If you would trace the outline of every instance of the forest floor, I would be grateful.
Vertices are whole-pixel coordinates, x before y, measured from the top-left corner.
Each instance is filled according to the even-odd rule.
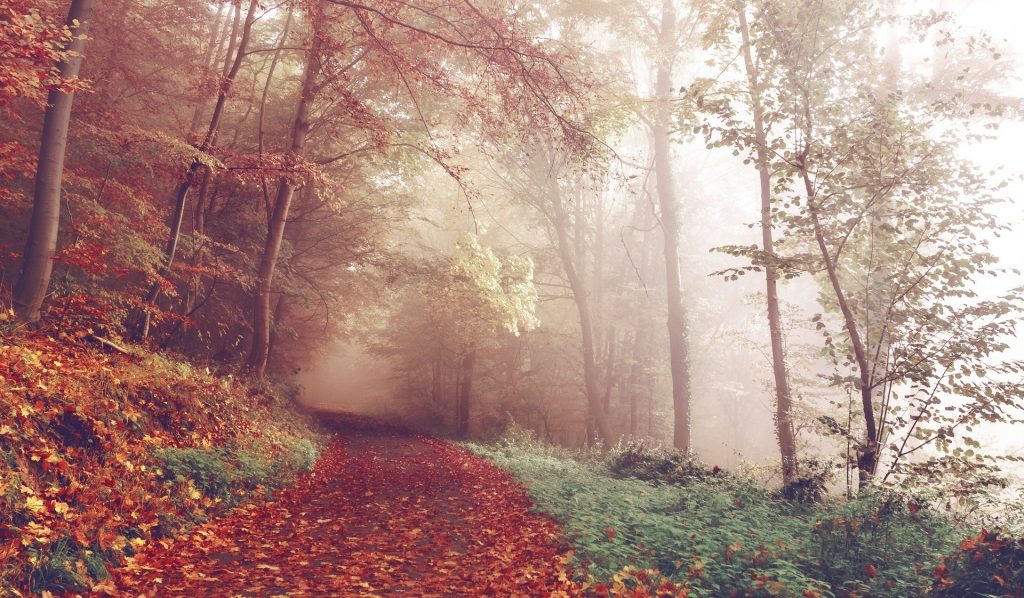
[[[348,418],[332,419],[337,435],[311,472],[269,501],[252,503],[194,529],[190,534],[161,546],[154,546],[134,557],[107,582],[93,588],[102,594],[227,596],[432,595],[564,596],[581,594],[566,566],[573,556],[562,542],[562,530],[553,520],[534,512],[523,488],[506,473],[478,456],[446,442]]]

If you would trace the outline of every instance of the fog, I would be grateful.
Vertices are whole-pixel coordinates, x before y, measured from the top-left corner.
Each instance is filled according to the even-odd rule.
[[[1019,591],[1024,521],[1024,47],[1021,0],[351,0],[239,1],[15,0],[0,7],[0,342],[0,492],[0,590],[26,595],[209,586],[248,592],[560,595],[952,595]]]
[[[670,366],[661,211],[657,203],[650,113],[641,108],[605,140],[610,153],[592,171],[563,165],[557,145],[534,141],[522,152],[499,145],[485,151],[468,141],[459,146],[458,164],[467,172],[456,182],[446,172],[424,167],[409,183],[413,198],[403,220],[389,233],[388,248],[404,266],[381,283],[371,317],[304,367],[300,377],[305,402],[316,409],[352,411],[389,419],[436,434],[491,439],[513,422],[553,444],[575,447],[596,443],[580,346],[580,318],[565,263],[582,271],[591,310],[595,376],[615,442],[638,438],[667,446],[673,443],[673,380]],[[705,16],[693,6],[680,5],[680,34],[671,74],[677,110],[671,134],[670,162],[679,206],[680,267],[688,346],[692,452],[704,462],[754,471],[769,481],[777,481],[776,389],[764,302],[764,274],[752,270],[729,282],[718,272],[750,263],[748,259],[713,250],[727,246],[758,246],[761,242],[758,170],[724,148],[707,148],[705,137],[689,130],[717,117],[687,105],[686,89],[707,77],[742,83],[742,64],[702,46]],[[991,212],[1008,230],[977,229],[977,248],[986,243],[1008,272],[971,281],[978,300],[993,300],[1024,283],[1020,235],[1024,231],[1018,199],[1024,191],[1019,156],[1024,128],[1019,121],[1024,45],[1014,31],[1024,14],[1024,8],[1009,0],[980,0],[968,2],[903,2],[890,5],[891,14],[906,16],[935,9],[951,11],[958,37],[988,32],[1003,55],[994,70],[964,84],[1000,97],[1011,107],[995,131],[982,116],[961,119],[969,131],[990,136],[959,145],[955,154],[1008,180]],[[849,464],[849,443],[820,423],[824,415],[840,421],[855,411],[856,385],[834,378],[849,375],[851,363],[830,363],[816,313],[842,354],[849,351],[842,321],[819,263],[778,287],[799,457]],[[518,256],[532,262],[537,324],[512,333],[503,325],[467,325],[451,318],[488,318],[442,275],[421,272],[424,263],[445,270],[458,260],[468,234],[497,256]],[[614,33],[635,25],[594,19],[571,34],[587,41],[588,56],[612,72],[610,103],[617,94],[635,94],[641,107],[656,97],[654,49],[641,43],[623,48]],[[879,28],[874,35],[882,65],[896,48],[904,93],[911,97],[941,51],[935,49],[936,34]],[[976,421],[972,434],[990,455],[1019,454],[1024,448],[1013,420],[1024,413],[1008,406],[997,421]],[[568,196],[569,248],[559,248],[557,225],[530,185]],[[463,400],[466,355],[475,355],[467,428],[459,429],[458,403]],[[1024,343],[1012,336],[1000,335],[1009,346],[984,358],[1000,362],[1024,357]],[[776,225],[783,252],[799,253],[814,246]],[[548,170],[536,181],[533,159],[540,159]],[[957,433],[945,452],[965,447]],[[906,421],[890,424],[892,435],[907,429]],[[944,452],[929,446],[916,459]],[[895,381],[898,391],[911,391],[907,381]],[[849,435],[860,434],[853,415]],[[953,404],[966,400],[951,391]],[[1007,474],[1019,484],[1015,466]],[[648,15],[659,19],[657,6]]]

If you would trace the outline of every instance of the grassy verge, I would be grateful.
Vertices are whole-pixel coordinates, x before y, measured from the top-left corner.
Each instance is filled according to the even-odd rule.
[[[160,354],[132,348],[132,354],[107,353],[84,338],[40,334],[0,335],[0,581],[0,595],[49,592],[79,592],[108,577],[108,569],[149,543],[161,542],[244,501],[263,496],[313,464],[321,440],[282,390],[220,377]]]
[[[785,499],[761,488],[751,481],[697,464],[669,451],[650,451],[637,446],[621,447],[603,457],[574,457],[540,445],[515,433],[494,444],[468,446],[513,474],[527,487],[538,508],[561,521],[576,552],[577,567],[590,580],[594,594],[638,591],[658,594],[658,587],[670,595],[707,596],[910,596],[927,594],[943,556],[954,550],[963,532],[926,506],[891,493],[875,493],[850,501],[828,499],[810,504]]]

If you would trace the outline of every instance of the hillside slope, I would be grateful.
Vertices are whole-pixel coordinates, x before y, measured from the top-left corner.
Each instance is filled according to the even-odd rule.
[[[162,355],[131,347],[125,355],[84,334],[42,333],[0,335],[0,591],[0,595],[84,590],[109,577],[109,570],[145,546],[175,536],[194,525],[287,481],[314,463],[322,438],[289,398],[271,387],[254,387],[232,377],[220,377]]]

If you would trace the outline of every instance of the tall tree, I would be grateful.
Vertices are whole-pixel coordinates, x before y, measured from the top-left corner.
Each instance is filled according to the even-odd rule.
[[[161,292],[160,279],[170,272],[176,257],[190,190],[199,179],[211,166],[212,157],[210,153],[216,145],[226,104],[236,77],[246,56],[254,22],[259,8],[258,0],[250,0],[236,48],[234,31],[232,35],[225,64],[225,72],[220,82],[217,98],[206,133],[196,147],[196,155],[190,163],[175,191],[173,208],[169,221],[169,231],[165,245],[163,261],[157,273],[158,279],[152,283],[144,299],[144,306],[136,321],[134,333],[137,339],[145,339],[149,334],[153,308]],[[236,30],[240,16],[238,6],[236,10]]]
[[[580,338],[583,363],[584,387],[588,405],[589,416],[588,420],[592,423],[600,441],[608,447],[613,441],[612,434],[601,393],[594,337],[594,316],[588,289],[582,274],[581,260],[576,257],[577,253],[573,250],[574,244],[582,242],[582,226],[578,226],[574,237],[570,238],[571,221],[556,180],[549,185],[548,210],[551,225],[554,230],[559,258],[566,276],[578,314],[581,334]],[[578,213],[575,222],[579,223],[580,216]]]
[[[32,213],[22,269],[14,290],[13,301],[17,316],[23,321],[32,322],[39,319],[41,307],[49,286],[57,243],[61,209],[61,192],[66,149],[74,92],[56,86],[48,95],[34,188]],[[64,46],[58,68],[61,79],[68,80],[77,77],[80,72],[94,0],[72,0],[66,22],[73,35]]]
[[[894,92],[893,63],[877,59],[880,27],[892,22],[883,2],[852,0],[837,3],[747,1],[755,17],[734,36],[732,26],[717,29],[731,57],[738,51],[758,67],[755,82],[745,67],[744,112],[736,111],[707,80],[694,85],[689,92],[721,117],[718,125],[703,125],[709,139],[750,153],[763,178],[766,158],[774,178],[769,190],[787,197],[772,218],[785,231],[790,256],[768,255],[763,248],[732,248],[730,252],[752,258],[754,269],[772,264],[789,276],[802,272],[814,274],[821,286],[821,304],[833,317],[815,316],[837,370],[832,382],[856,395],[860,420],[849,427],[827,417],[821,420],[853,447],[860,486],[871,484],[885,450],[894,458],[890,470],[909,471],[902,459],[927,445],[948,449],[954,432],[1015,405],[1015,383],[988,375],[988,371],[1014,371],[1019,364],[999,360],[1003,336],[1011,333],[1018,321],[1013,311],[1020,294],[1016,290],[995,301],[976,301],[971,286],[980,277],[999,273],[984,243],[974,243],[980,229],[996,230],[1000,227],[989,210],[1001,187],[954,154],[965,142],[963,119],[971,117],[959,109],[964,90],[950,89],[945,97]],[[945,468],[965,471],[971,465],[955,455],[940,461]],[[906,21],[923,38],[933,19]],[[755,112],[759,102],[763,127],[751,126],[742,114]],[[730,23],[736,22],[736,2],[728,2],[724,10]],[[836,343],[828,329],[838,325],[845,342]],[[919,425],[926,420],[932,425],[924,433]]]
[[[663,237],[666,274],[667,316],[674,419],[673,430],[673,445],[686,453],[691,449],[690,426],[690,382],[687,323],[683,298],[680,247],[681,230],[679,201],[676,192],[671,158],[672,100],[672,68],[677,52],[677,15],[673,0],[662,0],[661,19],[658,33],[655,92],[655,111],[653,127],[654,165],[658,200]]]
[[[297,185],[290,176],[281,176],[278,181],[278,187],[269,224],[269,229],[257,272],[253,320],[252,344],[246,367],[257,378],[263,378],[268,358],[272,324],[271,299],[273,278],[284,237],[285,228],[294,192]],[[310,111],[317,92],[325,33],[321,26],[321,14],[312,14],[310,18],[312,25],[312,40],[306,56],[300,93],[291,130],[288,157],[293,163],[303,158],[303,152],[310,127]]]
[[[741,38],[743,61],[747,77],[747,89],[753,128],[753,147],[760,188],[760,223],[762,242],[761,248],[766,287],[766,307],[768,318],[773,374],[776,393],[775,425],[780,452],[783,483],[790,483],[797,473],[797,453],[792,410],[792,396],[788,377],[778,293],[778,282],[779,272],[774,245],[773,233],[774,223],[771,160],[765,121],[765,109],[762,99],[762,80],[752,52],[746,2],[741,0],[735,4]]]

